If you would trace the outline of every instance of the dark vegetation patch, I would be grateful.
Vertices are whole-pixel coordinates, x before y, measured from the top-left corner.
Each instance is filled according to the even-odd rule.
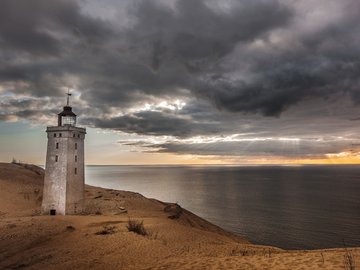
[[[183,212],[182,208],[176,203],[174,204],[169,204],[165,206],[164,211],[168,216],[168,218],[173,219],[178,219],[181,215]]]
[[[95,233],[97,235],[107,235],[116,233],[117,229],[116,231],[116,226],[110,226],[106,225],[102,227],[104,228],[103,229]]]
[[[129,219],[128,222],[127,226],[126,226],[129,232],[133,232],[140,235],[145,236],[149,235],[148,234],[148,233],[144,226],[143,221]]]
[[[75,227],[74,227],[70,225],[68,226],[67,226],[65,230],[68,232],[72,232],[75,231]]]
[[[91,227],[92,227],[105,226],[103,227],[116,224],[125,223],[125,221],[118,221],[114,220],[116,221],[106,221],[102,222],[90,223],[86,226]]]

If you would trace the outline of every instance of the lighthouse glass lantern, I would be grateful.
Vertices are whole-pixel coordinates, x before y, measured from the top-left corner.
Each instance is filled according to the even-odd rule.
[[[58,126],[75,126],[76,124],[76,114],[72,112],[72,107],[68,106],[65,106],[62,112],[58,114]]]
[[[76,122],[76,117],[72,116],[63,116],[61,122],[62,120],[62,125],[65,126],[75,126]]]
[[[76,124],[76,116],[62,116],[62,125],[65,126],[69,125],[71,126],[75,126]]]

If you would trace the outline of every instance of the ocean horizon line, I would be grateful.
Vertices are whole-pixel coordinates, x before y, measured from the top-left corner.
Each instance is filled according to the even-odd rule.
[[[338,163],[334,164],[321,163],[317,164],[284,164],[179,164],[173,163],[175,164],[87,164],[84,166],[145,166],[149,167],[154,166],[154,167],[158,166],[181,167],[190,167],[194,166],[209,167],[215,167],[213,166],[220,167],[262,167],[262,166],[266,167],[275,166],[279,167],[283,166],[290,167],[313,166],[360,166],[360,163],[358,164],[349,163],[347,164]],[[40,165],[38,166],[42,166],[44,165]]]

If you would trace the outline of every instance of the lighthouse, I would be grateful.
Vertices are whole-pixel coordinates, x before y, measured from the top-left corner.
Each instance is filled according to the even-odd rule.
[[[70,93],[68,91],[67,98],[67,104],[63,107],[63,111],[58,114],[58,126],[50,126],[46,129],[48,141],[47,146],[46,162],[44,184],[42,206],[42,214],[47,215],[73,215],[82,213],[84,205],[84,141],[86,132],[85,128],[76,127],[76,116],[69,104]]]

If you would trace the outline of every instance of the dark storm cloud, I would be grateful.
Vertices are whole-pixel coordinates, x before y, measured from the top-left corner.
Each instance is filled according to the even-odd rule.
[[[53,92],[48,95],[59,95],[59,85],[69,85],[68,73],[80,79],[76,86],[83,91],[83,98],[90,102],[110,102],[112,106],[132,104],[134,99],[139,100],[139,95],[134,96],[133,92],[142,92],[144,96],[177,95],[179,88],[192,88],[199,78],[194,72],[203,74],[216,67],[216,62],[231,51],[238,42],[245,42],[286,23],[290,18],[290,9],[282,5],[277,1],[249,1],[236,4],[227,12],[212,9],[201,1],[178,0],[173,9],[155,1],[135,1],[129,14],[134,18],[135,24],[129,27],[116,27],[115,23],[106,22],[99,19],[95,19],[82,13],[79,5],[73,1],[56,1],[52,2],[37,0],[31,3],[27,2],[2,1],[0,30],[1,40],[0,46],[6,51],[2,55],[3,66],[0,78],[4,81],[20,81],[29,83],[19,92],[30,91],[42,96],[46,95],[46,88]],[[22,61],[8,61],[7,56],[25,52],[16,57]]]
[[[0,82],[13,83],[21,83],[9,88],[14,92],[40,96],[55,96],[60,95],[60,88],[69,84],[66,74],[72,73],[76,76],[80,75],[85,69],[86,65],[76,62],[77,55],[81,54],[81,51],[90,50],[91,46],[99,45],[104,37],[111,35],[111,31],[104,22],[81,14],[80,6],[74,1],[67,0],[55,1],[36,0],[32,1],[11,1],[5,0],[0,2],[0,61],[1,65],[0,72]],[[89,72],[86,76],[92,76]]]
[[[18,1],[5,0],[1,1],[0,18],[1,48],[9,51],[17,50],[38,55],[59,55],[64,54],[62,40],[64,38],[55,34],[67,33],[73,36],[80,35],[86,38],[88,42],[93,42],[103,37],[106,30],[102,23],[94,19],[81,15],[80,8],[76,2],[68,0],[54,1],[38,0],[30,1],[22,0]]]
[[[175,115],[170,112],[152,111],[146,111],[107,119],[90,118],[81,120],[88,125],[100,128],[107,129],[117,130],[129,133],[135,133],[141,135],[170,136],[185,138],[195,135],[201,134],[205,132],[209,134],[217,132],[217,126],[209,122],[196,124],[190,119],[184,118],[179,115]]]
[[[302,48],[289,48],[279,53],[258,51],[259,55],[249,55],[250,69],[255,79],[250,81],[231,79],[225,73],[220,73],[215,76],[209,76],[202,81],[199,88],[201,96],[207,96],[218,108],[234,112],[259,112],[267,116],[278,116],[291,106],[300,102],[307,98],[314,98],[319,97],[328,98],[335,93],[342,92],[350,92],[354,102],[359,103],[360,83],[358,75],[360,71],[360,51],[358,45],[360,33],[360,19],[356,25],[348,26],[348,22],[344,18],[344,31],[332,31],[328,29],[312,34],[316,37],[310,43],[307,36],[298,38]]]
[[[221,58],[230,53],[238,42],[245,42],[265,33],[269,30],[281,26],[291,19],[291,10],[275,1],[252,1],[235,4],[230,11],[226,12],[213,10],[201,1],[195,1],[179,0],[172,8],[154,1],[138,1],[132,8],[130,13],[135,19],[135,23],[131,26],[120,31],[114,39],[119,43],[106,53],[100,52],[102,59],[97,65],[99,70],[96,82],[92,77],[83,98],[91,102],[102,101],[114,106],[130,106],[135,101],[148,96],[178,96],[183,94],[179,89],[188,89],[194,92],[201,77],[210,70],[216,69]]]
[[[277,116],[291,106],[309,97],[328,97],[338,91],[350,91],[355,100],[358,95],[359,80],[356,75],[359,71],[359,51],[358,47],[359,23],[355,10],[359,10],[359,5],[354,1],[345,1],[344,5],[346,13],[351,8],[350,16],[341,18],[336,26],[330,24],[314,32],[300,34],[295,37],[300,45],[286,48],[279,52],[275,45],[271,43],[266,33],[279,27],[292,29],[291,19],[305,14],[293,14],[290,9],[286,8],[275,1],[264,2],[258,1],[234,5],[229,13],[216,13],[202,2],[177,1],[174,10],[145,2],[137,10],[139,21],[130,33],[137,43],[153,41],[154,47],[152,58],[156,64],[153,68],[157,69],[163,64],[176,62],[184,65],[190,74],[190,88],[197,97],[209,99],[217,108],[235,112],[259,112],[268,116]],[[221,67],[227,62],[222,58],[227,55],[238,56],[233,53],[234,46],[244,46],[256,39],[262,39],[272,51],[252,51],[241,64],[248,65],[252,76],[256,76],[252,81],[228,77],[227,72],[237,70],[228,70]],[[238,55],[250,52],[239,49]],[[346,39],[346,43],[337,41]],[[174,17],[168,14],[174,12]]]
[[[154,1],[142,1],[137,7],[134,13],[137,19],[137,23],[128,33],[130,40],[134,40],[136,44],[149,43],[152,67],[156,70],[160,67],[162,60],[175,59],[186,66],[191,71],[207,69],[206,65],[211,64],[217,59],[229,53],[238,42],[246,42],[258,37],[270,30],[288,24],[292,14],[290,9],[275,0],[261,1],[244,1],[234,2],[228,11],[215,10],[208,6],[205,1],[180,0],[175,2],[175,7],[171,8],[158,4]]]
[[[266,116],[279,116],[283,111],[307,97],[324,97],[329,96],[337,91],[339,85],[333,77],[332,72],[326,72],[329,74],[318,74],[314,73],[310,70],[306,70],[301,67],[281,67],[276,70],[265,70],[261,73],[263,77],[257,81],[249,83],[243,82],[215,81],[207,82],[204,87],[202,93],[210,92],[209,98],[218,108],[227,110],[233,112],[259,112]],[[329,84],[333,82],[333,87],[329,88]],[[209,85],[213,88],[209,92]],[[327,81],[325,76],[329,76]]]
[[[356,135],[356,130],[348,119],[357,119],[356,109],[342,114],[340,118],[326,116],[327,109],[311,111],[317,104],[309,105],[309,101],[327,99],[330,107],[337,103],[343,104],[342,92],[356,104],[360,102],[359,80],[360,64],[360,5],[357,0],[331,1],[309,1],[249,0],[240,1],[142,0],[123,1],[119,4],[107,1],[109,9],[101,12],[96,9],[97,1],[44,0],[24,1],[0,1],[0,95],[6,97],[6,102],[0,103],[0,115],[3,120],[9,115],[32,120],[60,108],[59,97],[67,87],[75,88],[80,95],[78,114],[83,116],[82,123],[101,128],[117,130],[130,133],[159,136],[168,135],[183,138],[200,135],[251,133],[261,136],[318,136],[324,132],[338,134],[349,131]],[[147,103],[155,104],[165,100],[170,102],[175,99],[186,100],[187,106],[173,112],[158,108],[154,111],[128,111],[134,106],[140,107]],[[46,99],[36,105],[32,102],[13,102],[19,99],[25,100],[33,97],[50,98],[48,106],[44,106]],[[167,145],[163,148],[180,151],[172,145]],[[262,116],[280,116],[280,118],[263,118]],[[270,152],[277,150],[262,146]],[[333,96],[340,97],[338,101],[333,100]]]
[[[150,135],[164,135],[183,136],[187,135],[189,131],[188,128],[189,123],[186,120],[164,115],[163,113],[157,112],[141,112],[131,115],[127,115],[118,117],[114,117],[108,120],[104,119],[84,119],[84,121],[95,126],[100,128],[117,130],[132,133]]]

